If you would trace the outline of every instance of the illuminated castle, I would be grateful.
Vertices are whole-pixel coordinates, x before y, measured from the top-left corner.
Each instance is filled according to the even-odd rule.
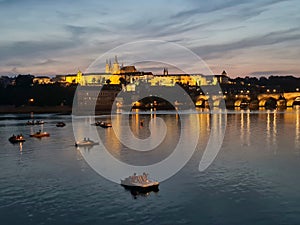
[[[123,74],[138,73],[138,72],[135,67],[136,66],[123,66],[123,63],[120,67],[117,56],[115,56],[114,63],[112,64],[110,59],[106,60],[105,73],[107,74],[118,75]]]
[[[138,71],[134,65],[124,66],[119,64],[117,56],[115,56],[113,64],[110,59],[106,59],[105,73],[82,73],[79,69],[77,74],[61,75],[57,75],[55,79],[59,82],[70,84],[79,84],[83,86],[100,86],[108,84],[115,85],[123,84],[125,83],[128,89],[132,89],[141,82],[147,83],[153,86],[173,86],[177,83],[181,84],[194,86],[209,85],[215,85],[219,83],[224,84],[229,82],[229,78],[224,70],[221,75],[214,75],[192,74],[193,75],[185,74],[170,74],[167,68],[163,68],[163,73],[154,75],[150,72]]]
[[[106,60],[105,73],[110,74],[120,74],[121,70],[120,72],[120,66],[118,62],[117,56],[115,56],[115,59],[113,64],[112,64],[110,59],[108,60]]]

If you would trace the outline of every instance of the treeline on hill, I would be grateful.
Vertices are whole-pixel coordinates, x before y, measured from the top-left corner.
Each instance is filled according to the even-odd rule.
[[[43,106],[51,106],[64,105],[71,106],[72,104],[77,85],[71,85],[66,87],[61,85],[57,83],[44,85],[38,84],[33,84],[33,80],[34,76],[28,75],[19,75],[15,80],[15,84],[4,87],[0,87],[0,105],[11,105],[20,106],[24,105]]]
[[[9,86],[0,89],[0,105],[12,105],[19,106],[23,105],[46,106],[50,106],[65,105],[72,106],[74,94],[76,90],[76,86],[71,86],[65,87],[58,85],[53,84],[51,85],[35,85],[27,87],[15,86]]]
[[[235,82],[236,86],[251,84],[249,85],[255,85],[262,88],[262,87],[269,88],[276,88],[282,91],[283,92],[292,92],[296,90],[296,89],[300,87],[300,78],[299,78],[292,76],[269,76],[268,78],[263,76],[259,78],[246,76],[245,78],[238,77],[233,79],[229,79],[234,82]]]

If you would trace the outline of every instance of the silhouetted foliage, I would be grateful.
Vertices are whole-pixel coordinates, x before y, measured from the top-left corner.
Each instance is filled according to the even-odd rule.
[[[42,106],[55,106],[63,104],[71,106],[73,101],[74,94],[76,89],[76,85],[74,85],[67,87],[60,86],[55,84],[45,85],[23,86],[9,86],[6,88],[0,88],[0,105],[14,105],[16,106],[27,105],[30,98],[34,99],[34,103],[29,104],[31,105]]]
[[[16,86],[21,87],[30,87],[33,83],[34,76],[32,75],[18,75],[16,78],[15,83],[16,81]]]

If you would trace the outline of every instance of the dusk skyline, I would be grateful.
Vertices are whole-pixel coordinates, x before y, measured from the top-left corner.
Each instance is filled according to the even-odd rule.
[[[289,75],[300,76],[300,69],[298,65],[300,53],[300,31],[299,20],[300,2],[296,0],[257,0],[245,2],[240,0],[186,1],[154,1],[150,2],[130,1],[90,1],[86,2],[81,0],[75,1],[64,0],[59,2],[28,0],[21,1],[15,0],[0,0],[0,24],[1,28],[0,45],[0,75],[15,75],[19,74],[52,75],[66,73],[76,73],[78,69],[85,71],[96,58],[119,45],[134,41],[153,40],[159,40],[176,43],[185,47],[194,52],[204,60],[215,74],[221,73],[223,69],[227,71],[230,77],[244,76],[277,75]],[[126,60],[120,52],[119,58],[126,64]],[[99,72],[103,72],[105,68],[99,68]],[[178,57],[177,61],[185,61]]]

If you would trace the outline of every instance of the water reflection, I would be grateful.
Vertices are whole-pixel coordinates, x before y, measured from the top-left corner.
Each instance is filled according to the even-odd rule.
[[[273,149],[273,153],[276,154],[277,154],[277,118],[278,114],[276,110],[274,110],[273,117],[273,122],[272,137],[272,142],[274,147]]]
[[[295,131],[295,148],[298,154],[299,154],[300,150],[300,111],[298,107],[297,106],[296,112],[296,116]]]
[[[133,199],[138,199],[140,197],[144,197],[144,198],[148,197],[152,194],[157,194],[158,192],[158,190],[156,191],[140,192],[132,190],[125,190],[129,192],[130,192],[131,196],[132,194]]]
[[[22,155],[23,147],[23,143],[21,142],[19,142],[19,150]]]
[[[144,166],[160,162],[168,157],[173,152],[181,136],[187,144],[196,131],[199,133],[199,142],[197,147],[198,151],[204,151],[206,147],[212,144],[222,144],[222,130],[226,122],[227,114],[217,113],[212,114],[208,113],[188,114],[181,116],[175,113],[163,114],[154,111],[148,114],[144,113],[140,114],[137,112],[129,116],[129,127],[136,138],[140,139],[144,139],[150,136],[149,123],[153,128],[154,136],[158,134],[156,128],[157,118],[162,118],[167,128],[167,134],[159,145],[150,151],[136,151],[125,145],[118,139],[113,129],[105,129],[93,127],[96,131],[97,135],[95,139],[100,138],[106,149],[100,149],[96,146],[90,149],[80,150],[85,154],[92,154],[96,152],[108,151],[114,158],[129,165]],[[246,150],[250,148],[270,152],[275,155],[285,150],[295,149],[299,153],[300,135],[300,121],[299,110],[294,110],[283,112],[274,110],[260,111],[253,112],[249,110],[245,110],[230,114],[230,118],[225,136],[231,135],[232,144],[240,144],[242,150]],[[90,118],[82,118],[79,122],[76,130],[81,138],[93,135],[91,123],[94,121]],[[121,133],[124,126],[124,117],[129,115],[118,114],[114,116],[114,125],[119,127]],[[218,152],[215,148],[214,150],[204,154],[203,157],[212,158],[208,162],[212,161]],[[293,138],[293,141],[287,142],[284,138],[288,132],[288,138]],[[186,154],[187,149],[182,149],[182,157]],[[184,123],[185,129],[182,131],[181,127]],[[110,115],[105,120],[111,120]],[[200,123],[194,123],[197,119]],[[143,126],[141,126],[141,121],[143,121]]]
[[[244,110],[242,110],[241,113],[240,118],[241,116],[240,125],[240,139],[243,140],[245,139],[244,128]]]
[[[271,119],[271,115],[270,110],[267,110],[267,116],[266,125],[267,137],[266,141],[268,149],[269,148],[271,143],[270,140],[271,142],[271,121],[270,123]]]
[[[251,131],[251,127],[250,123],[251,125],[250,116],[250,112],[248,109],[247,118],[246,133],[247,134],[246,139],[246,143],[249,147],[250,145],[250,139]]]
[[[251,142],[250,143],[251,127],[251,121],[250,112],[249,110],[245,111],[246,110],[241,110],[240,117],[240,140],[242,140],[242,146],[250,146]]]

